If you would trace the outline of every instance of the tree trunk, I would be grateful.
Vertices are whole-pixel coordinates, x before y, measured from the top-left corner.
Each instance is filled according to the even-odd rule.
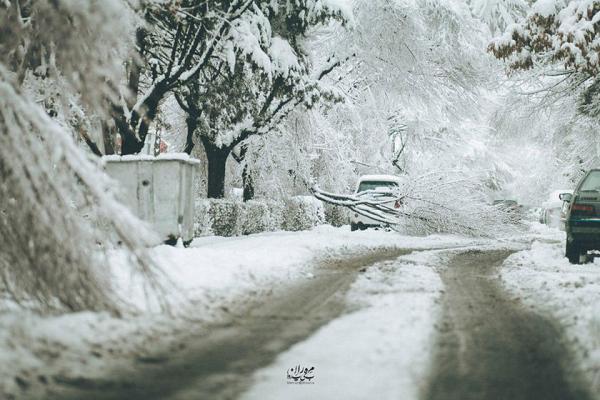
[[[110,155],[115,154],[115,141],[116,133],[114,125],[106,121],[102,121],[101,124],[103,144],[104,144],[104,151],[105,155]]]
[[[225,191],[225,171],[227,158],[231,151],[231,147],[220,148],[216,146],[208,140],[203,138],[202,140],[206,153],[208,164],[208,172],[207,195],[208,198],[223,198]]]
[[[184,150],[184,152],[188,154],[190,156],[194,147],[193,136],[198,124],[197,125],[197,120],[196,116],[188,116],[186,119],[187,131],[187,135],[186,144]]]
[[[242,179],[243,177],[243,201],[245,202],[253,199],[255,195],[254,182],[252,174],[247,164],[243,167]]]

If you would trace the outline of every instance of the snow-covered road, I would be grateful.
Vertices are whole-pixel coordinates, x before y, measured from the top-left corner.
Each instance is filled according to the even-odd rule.
[[[94,387],[120,387],[118,382],[134,378],[120,371],[132,371],[154,362],[175,349],[185,349],[188,344],[186,335],[202,336],[247,314],[258,304],[269,303],[271,298],[286,291],[289,286],[300,287],[311,284],[317,275],[333,268],[343,268],[351,259],[367,265],[379,259],[398,255],[406,249],[421,249],[472,245],[474,240],[452,236],[409,237],[382,231],[352,232],[347,229],[323,226],[311,231],[266,233],[237,238],[201,238],[188,249],[163,246],[154,249],[154,254],[162,265],[167,279],[171,282],[167,296],[173,307],[173,317],[155,311],[156,302],[144,295],[144,287],[139,277],[124,273],[128,268],[119,269],[119,264],[125,262],[116,253],[113,271],[119,292],[141,311],[118,319],[105,313],[82,312],[58,316],[40,316],[20,309],[7,301],[0,302],[0,361],[0,397],[32,399],[60,398],[65,388]]]
[[[572,382],[576,373],[564,375],[564,366],[572,362],[589,367],[597,357],[582,364],[580,354],[570,357],[571,346],[563,346],[560,328],[549,330],[556,316],[536,309],[536,297],[529,291],[535,286],[535,264],[549,261],[533,257],[543,247],[560,245],[557,232],[535,230],[511,241],[486,241],[447,236],[409,237],[382,231],[352,232],[327,226],[309,232],[260,234],[242,238],[204,238],[188,249],[162,246],[154,250],[172,283],[182,291],[168,295],[177,312],[171,317],[156,313],[143,295],[136,277],[119,276],[120,290],[130,291],[132,303],[145,310],[136,316],[119,319],[105,315],[88,313],[53,318],[21,315],[7,309],[0,317],[10,328],[0,334],[2,389],[8,398],[105,399],[306,399],[373,399],[398,399],[436,398],[453,390],[464,399],[483,386],[462,384],[466,375],[458,373],[481,363],[478,374],[487,383],[495,356],[481,356],[491,348],[501,352],[503,340],[489,340],[497,332],[499,338],[514,337],[504,357],[523,368],[501,376],[509,385],[511,379],[551,370],[554,382]],[[531,385],[514,385],[516,394],[531,396]],[[519,362],[535,353],[548,363]],[[511,293],[519,289],[527,299],[524,304]],[[580,398],[577,385],[563,393]],[[516,333],[525,329],[535,333],[524,339]],[[588,283],[599,273],[588,268]],[[556,343],[547,347],[547,336],[556,336]],[[568,337],[577,337],[577,330],[567,331]],[[563,296],[571,296],[569,284]],[[499,265],[512,253],[504,266]]]

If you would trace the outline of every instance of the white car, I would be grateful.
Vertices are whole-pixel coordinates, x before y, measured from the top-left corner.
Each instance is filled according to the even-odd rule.
[[[400,177],[393,175],[364,175],[359,178],[355,192],[356,194],[368,191],[373,191],[379,193],[390,193],[391,198],[389,204],[385,203],[388,207],[399,208],[401,205],[396,200],[392,192],[394,188],[399,187],[403,180]],[[352,231],[366,229],[370,227],[379,227],[387,225],[385,224],[355,212],[351,216],[351,222],[350,226]]]
[[[562,193],[573,193],[573,190],[556,190],[551,193],[547,201],[542,204],[542,213],[540,219],[541,222],[551,227],[558,228],[565,231],[565,219],[567,202],[560,200],[559,195]]]

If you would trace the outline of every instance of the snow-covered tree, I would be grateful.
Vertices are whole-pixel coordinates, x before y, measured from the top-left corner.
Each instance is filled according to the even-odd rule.
[[[329,0],[313,1],[257,1],[239,18],[231,24],[231,28],[223,37],[223,45],[214,54],[205,73],[192,80],[175,95],[187,114],[188,134],[186,150],[191,151],[194,137],[202,142],[208,161],[208,197],[223,197],[226,161],[233,149],[242,143],[241,150],[235,155],[240,159],[245,156],[248,143],[243,143],[251,136],[266,134],[276,128],[290,111],[300,105],[309,109],[323,99],[332,99],[334,95],[319,85],[319,79],[324,75],[312,73],[303,43],[307,33],[317,25],[336,19],[344,21],[348,18],[345,8]],[[250,197],[251,186],[249,172],[245,169],[246,187],[246,198]]]
[[[470,3],[473,13],[486,23],[489,27],[492,33],[496,34],[504,31],[506,27],[515,23],[523,17],[529,9],[529,2],[525,0],[471,0]]]
[[[424,1],[400,2],[388,0],[365,1],[355,0],[354,5],[354,26],[345,33],[334,28],[317,36],[314,42],[316,63],[326,64],[330,57],[318,57],[324,47],[331,49],[336,60],[343,61],[342,66],[327,77],[324,82],[339,89],[343,94],[345,102],[325,111],[321,125],[314,128],[340,131],[353,138],[345,142],[355,149],[356,158],[352,160],[357,173],[398,173],[419,174],[434,169],[470,169],[475,164],[480,172],[480,179],[491,179],[497,158],[487,151],[485,143],[490,134],[486,119],[489,104],[493,103],[494,78],[500,67],[484,53],[490,30],[473,15],[467,3],[460,1]]]
[[[118,242],[136,270],[151,276],[153,265],[143,247],[156,239],[130,212],[115,200],[107,178],[74,143],[70,124],[60,124],[65,118],[51,118],[46,107],[22,87],[32,73],[44,80],[55,80],[60,84],[62,96],[56,99],[58,104],[76,96],[87,109],[101,115],[107,98],[116,100],[116,94],[106,82],[119,78],[121,53],[126,51],[132,15],[128,4],[120,0],[93,0],[82,2],[60,0],[0,1],[0,235],[3,241],[0,257],[0,273],[3,291],[17,301],[36,304],[48,308],[121,310],[125,299],[115,299],[111,289],[110,267],[105,256],[105,251]],[[101,219],[107,227],[101,231],[97,225]]]
[[[546,164],[548,168],[533,175],[546,176],[536,182],[530,182],[531,186],[546,185],[546,190],[539,188],[539,193],[547,192],[552,188],[571,187],[584,170],[597,164],[600,153],[595,133],[598,128],[600,112],[599,56],[600,24],[600,1],[587,1],[537,0],[525,18],[507,27],[504,33],[494,39],[487,48],[497,57],[504,60],[514,85],[511,90],[514,94],[507,103],[520,104],[515,107],[506,106],[509,114],[505,121],[521,120],[519,130],[528,132],[551,158]]]
[[[600,32],[600,2],[585,0],[568,1],[558,0],[538,0],[524,20],[508,27],[504,33],[493,41],[489,47],[496,57],[505,59],[511,69],[528,69],[540,64],[560,64],[568,71],[578,71],[595,76],[600,68],[600,49],[598,45],[598,36]]]
[[[234,22],[253,6],[255,2],[251,0],[235,0],[231,1],[211,0],[200,3],[193,0],[157,0],[142,3],[142,9],[138,12],[144,16],[145,24],[139,24],[136,33],[136,50],[130,62],[126,88],[121,101],[113,102],[111,108],[113,118],[123,142],[123,153],[127,154],[139,152],[142,147],[146,136],[159,110],[159,105],[173,90],[199,78],[209,68],[213,54],[221,48],[224,38]]]

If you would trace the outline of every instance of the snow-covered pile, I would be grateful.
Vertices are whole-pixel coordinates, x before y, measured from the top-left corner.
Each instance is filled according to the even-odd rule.
[[[86,379],[101,379],[118,367],[126,370],[134,363],[145,359],[159,346],[168,346],[175,330],[172,320],[157,316],[151,319],[143,316],[125,319],[115,318],[107,313],[83,312],[44,317],[23,311],[11,312],[2,308],[0,312],[0,324],[3,328],[0,332],[0,399],[42,399],[49,398],[46,391],[51,384],[57,382],[80,382]]]
[[[443,285],[433,267],[440,261],[435,252],[426,252],[402,257],[396,261],[384,262],[371,267],[355,282],[347,296],[347,303],[358,310],[330,322],[305,342],[299,343],[283,354],[270,366],[257,372],[254,377],[256,384],[241,398],[245,400],[296,399],[319,399],[340,400],[376,398],[381,399],[416,399],[425,383],[434,332],[434,325],[441,311],[438,300],[441,296]],[[282,374],[299,363],[315,367],[314,385],[288,385]]]
[[[571,265],[564,256],[564,241],[556,239],[565,233],[548,229],[546,234],[533,243],[531,249],[519,252],[507,259],[501,271],[501,277],[505,286],[514,296],[533,308],[559,322],[564,329],[570,345],[592,386],[593,391],[597,393],[600,388],[598,373],[600,369],[600,269],[599,260],[592,264],[580,265]]]

